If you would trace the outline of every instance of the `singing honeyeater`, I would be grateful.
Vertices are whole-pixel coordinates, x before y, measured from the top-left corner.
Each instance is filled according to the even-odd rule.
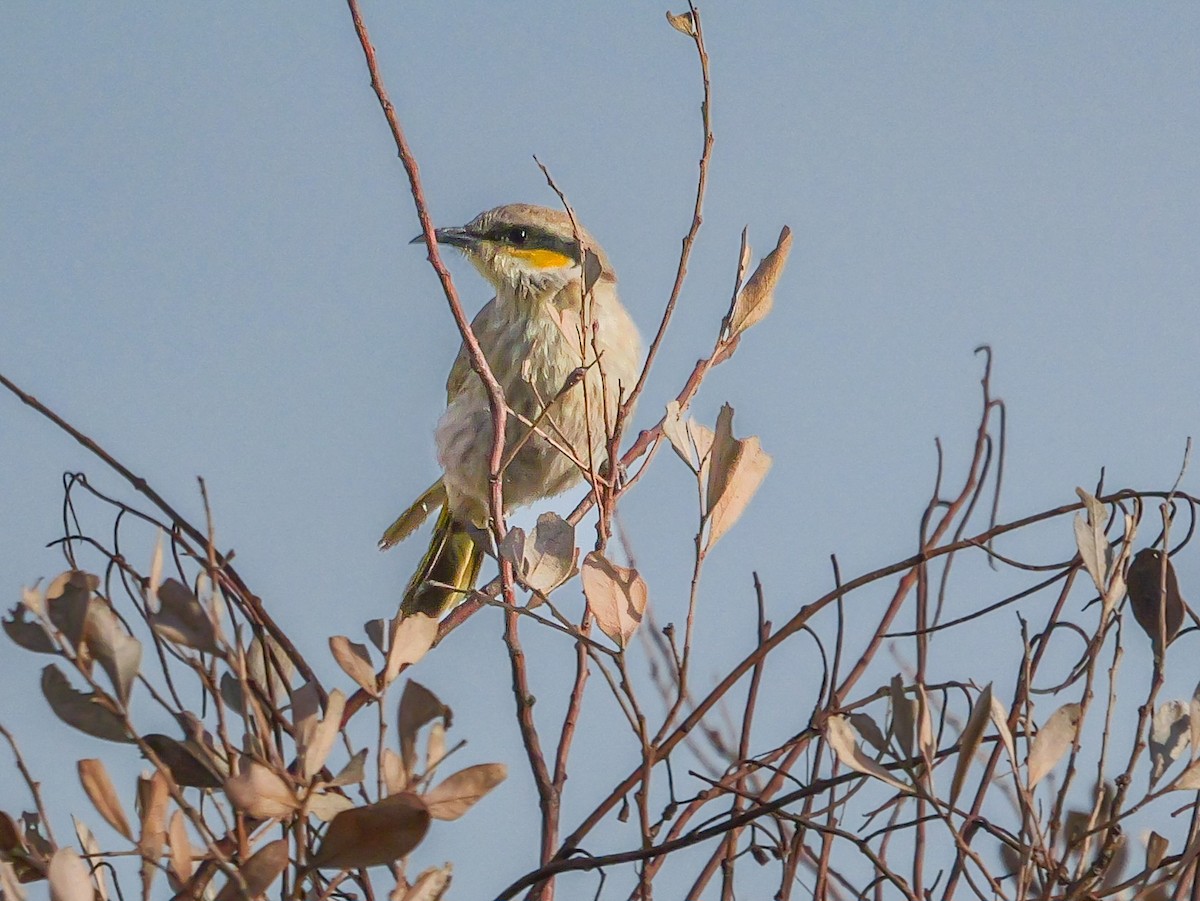
[[[471,328],[504,395],[508,410],[502,486],[506,510],[563,492],[605,462],[608,438],[620,401],[630,393],[640,373],[641,343],[636,327],[618,298],[615,275],[601,247],[581,228],[576,232],[567,213],[534,205],[512,204],[485,211],[463,227],[435,229],[438,244],[458,248],[497,293],[474,318]],[[405,615],[422,612],[436,617],[463,600],[474,587],[484,554],[478,542],[489,519],[489,466],[494,442],[493,421],[486,390],[462,346],[447,378],[447,406],[436,428],[436,445],[443,474],[385,533],[379,544],[385,550],[407,535],[435,508],[441,507],[429,549],[408,585],[400,610]]]

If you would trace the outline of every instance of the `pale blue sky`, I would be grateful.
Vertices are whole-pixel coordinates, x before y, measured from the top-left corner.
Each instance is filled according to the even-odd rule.
[[[712,67],[716,142],[704,223],[673,330],[643,400],[637,425],[649,425],[709,345],[726,305],[743,224],[758,257],[787,223],[796,241],[771,319],[746,336],[735,360],[712,374],[694,408],[702,420],[732,402],[737,434],[757,434],[776,462],[763,491],[714,554],[706,572],[698,679],[712,679],[751,645],[751,569],[761,574],[777,621],[828,588],[832,551],[847,578],[910,553],[935,470],[934,436],[944,439],[950,476],[960,477],[979,412],[977,343],[995,348],[994,390],[1008,402],[1010,434],[1003,519],[1068,502],[1107,465],[1109,487],[1169,488],[1199,417],[1200,8],[1192,4],[818,4],[733,2],[703,7]],[[457,338],[431,269],[409,240],[419,226],[346,11],[340,4],[6,4],[0,15],[0,369],[87,432],[197,519],[196,474],[209,481],[221,546],[236,548],[241,572],[335,685],[325,638],[391,612],[421,548],[412,542],[384,557],[373,548],[382,526],[436,475],[431,434]],[[699,80],[693,49],[653,4],[369,3],[364,6],[384,75],[420,163],[435,220],[459,225],[484,208],[514,200],[554,203],[531,156],[544,160],[616,265],[624,299],[647,337],[658,321],[690,214],[699,146]],[[506,759],[511,781],[460,823],[434,830],[421,862],[456,861],[456,897],[482,897],[529,868],[534,802],[515,735],[497,615],[478,617],[422,665],[417,676],[454,707],[465,762]],[[60,473],[81,468],[100,486],[127,497],[124,485],[48,424],[7,396],[0,397],[0,590],[14,603],[21,585],[58,572]],[[664,454],[621,512],[660,620],[678,620],[684,608],[694,501],[679,461]],[[110,750],[51,721],[30,698],[41,662],[7,646],[0,654],[0,720],[17,729],[46,775],[70,758]],[[594,779],[580,771],[563,821],[571,826],[612,770],[624,774],[633,759],[616,740]],[[815,671],[797,651],[785,679],[803,696],[777,713],[781,735],[803,727]],[[553,642],[532,660],[550,726],[569,650]],[[459,291],[472,311],[489,296],[473,271],[452,260]],[[617,721],[596,685],[597,729],[581,733],[580,758]],[[0,808],[19,808],[23,796],[7,774],[0,781]],[[1072,541],[1066,521],[1042,557],[1067,557]],[[1177,561],[1185,592],[1200,576],[1191,550]],[[73,783],[48,787],[55,801],[76,798]],[[594,850],[629,846],[610,834]],[[150,536],[129,555],[149,560]]]

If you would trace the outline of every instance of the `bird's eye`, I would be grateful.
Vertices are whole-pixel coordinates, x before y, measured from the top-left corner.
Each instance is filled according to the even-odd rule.
[[[521,227],[514,227],[509,234],[509,239],[512,244],[517,245],[522,245],[526,243],[528,235],[526,229]]]

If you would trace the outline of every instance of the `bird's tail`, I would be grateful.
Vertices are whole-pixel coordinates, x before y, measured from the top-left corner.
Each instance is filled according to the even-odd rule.
[[[475,586],[483,558],[483,552],[466,527],[452,516],[447,506],[443,506],[435,526],[430,546],[408,585],[401,607],[401,613],[407,616],[418,612],[438,617],[463,601]]]

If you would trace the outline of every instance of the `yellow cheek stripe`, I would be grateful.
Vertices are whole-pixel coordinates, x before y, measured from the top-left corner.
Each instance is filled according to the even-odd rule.
[[[574,264],[573,260],[568,256],[553,250],[541,248],[507,248],[507,252],[511,255],[526,261],[532,266],[539,269],[563,268]]]

